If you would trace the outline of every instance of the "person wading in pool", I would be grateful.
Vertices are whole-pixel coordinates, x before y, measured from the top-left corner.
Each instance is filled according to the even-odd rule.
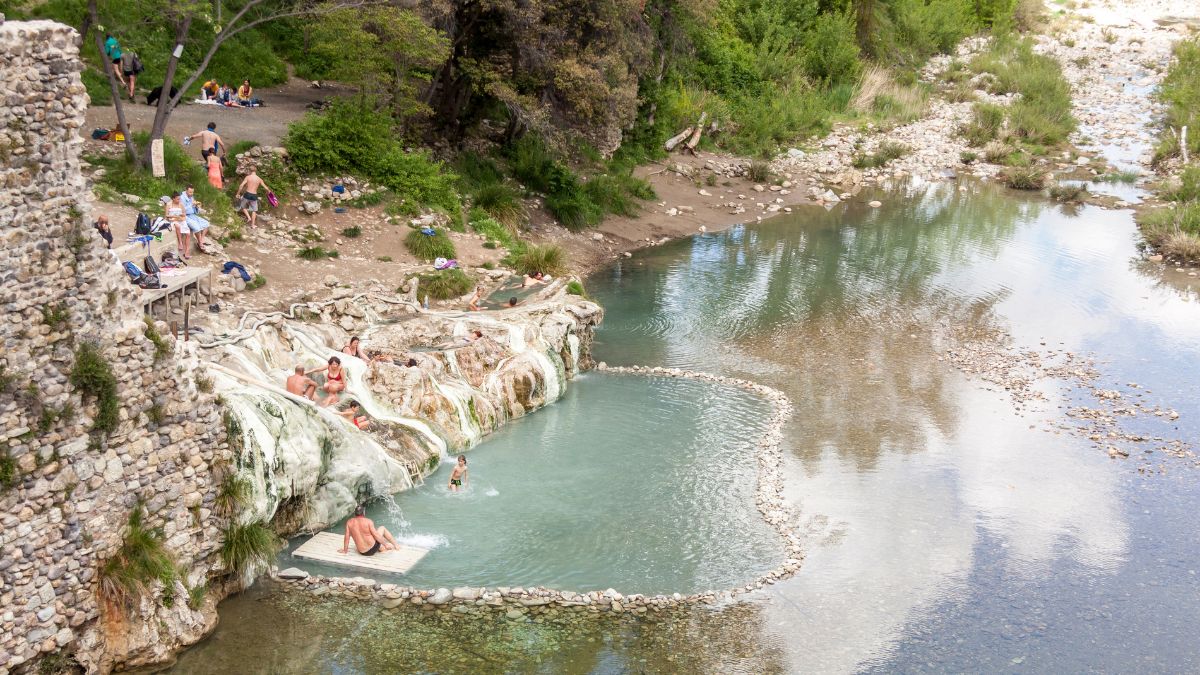
[[[397,550],[399,546],[386,527],[376,527],[372,520],[365,516],[365,507],[360,505],[355,508],[354,516],[347,520],[343,546],[338,552],[344,554],[348,553],[350,539],[353,538],[357,552],[364,556],[372,556],[381,551],[388,551]]]
[[[465,455],[459,455],[456,466],[453,469],[449,480],[448,487],[452,492],[456,492],[469,486],[469,482],[467,479],[467,460]]]

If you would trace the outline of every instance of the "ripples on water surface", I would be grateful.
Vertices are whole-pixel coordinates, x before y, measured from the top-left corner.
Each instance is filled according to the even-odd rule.
[[[1200,670],[1195,626],[1200,625],[1197,469],[1190,462],[1152,455],[1153,475],[1138,474],[1136,458],[1113,462],[1083,438],[1046,431],[1079,396],[1048,387],[1049,401],[1018,414],[1005,392],[963,376],[937,357],[946,326],[1008,331],[1017,346],[1096,353],[1103,375],[1098,385],[1128,391],[1136,381],[1149,400],[1181,413],[1177,423],[1158,418],[1131,420],[1146,433],[1195,441],[1200,417],[1200,309],[1194,280],[1138,261],[1130,213],[1085,207],[1067,210],[1042,200],[981,186],[959,193],[952,184],[927,191],[862,194],[856,203],[801,210],[787,217],[643,251],[590,279],[587,288],[608,308],[596,356],[609,362],[687,367],[755,379],[788,392],[797,408],[786,434],[788,498],[799,506],[809,533],[802,573],[762,594],[754,603],[719,613],[697,610],[679,623],[570,627],[566,643],[554,627],[529,626],[529,650],[488,652],[497,670],[568,672],[848,672],[853,671],[1193,672]],[[512,627],[446,628],[434,618],[420,624],[449,645],[509,635]],[[429,670],[456,670],[456,661],[429,656]],[[355,610],[376,631],[372,610]],[[864,202],[878,196],[884,208],[868,209]]]

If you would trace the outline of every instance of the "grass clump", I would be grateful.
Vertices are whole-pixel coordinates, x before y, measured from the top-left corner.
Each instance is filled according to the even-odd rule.
[[[143,506],[139,502],[130,514],[124,538],[120,547],[102,564],[99,571],[100,589],[102,596],[115,605],[127,608],[131,607],[137,598],[144,596],[155,581],[170,587],[176,579],[177,571],[173,561],[165,546],[165,538],[161,529],[148,527],[144,521],[145,516]]]
[[[561,275],[567,272],[566,251],[557,245],[549,244],[547,245],[531,245],[511,257],[510,264],[518,272],[524,274],[532,274],[536,272],[553,275]]]
[[[1049,196],[1056,201],[1067,203],[1079,203],[1088,197],[1088,190],[1087,185],[1058,184],[1050,187]]]
[[[999,138],[1006,118],[1006,109],[1002,106],[986,103],[976,103],[973,108],[973,117],[971,122],[963,128],[960,132],[971,146],[980,147]]]
[[[261,522],[245,524],[232,524],[224,531],[220,553],[222,561],[226,570],[240,576],[263,566],[271,560],[279,548],[279,539],[271,529]]]
[[[104,435],[115,429],[119,421],[119,400],[117,394],[117,380],[110,366],[97,346],[83,341],[76,350],[75,361],[69,377],[70,382],[82,393],[95,399],[97,406],[97,411],[93,421],[93,431]]]
[[[1035,167],[1012,167],[1004,172],[1003,176],[1004,184],[1011,188],[1025,190],[1040,190],[1045,187],[1046,177],[1043,171]]]
[[[1077,124],[1071,112],[1071,90],[1057,60],[1050,56],[1034,53],[1032,40],[1000,36],[994,40],[990,49],[972,60],[972,69],[978,73],[986,72],[992,75],[989,88],[994,93],[1014,93],[1020,95],[1007,109],[1001,108],[999,112],[982,104],[976,106],[976,119],[963,133],[973,145],[979,145],[999,137],[991,132],[999,128],[995,121],[1007,117],[1007,134],[1024,142],[1051,147],[1065,141]]]
[[[1163,197],[1168,200],[1182,203],[1200,201],[1200,166],[1189,166],[1182,171],[1179,177],[1178,182],[1163,193]]]
[[[159,332],[154,320],[149,315],[144,317],[145,326],[144,335],[154,346],[154,360],[157,362],[168,355],[172,352],[172,346]]]
[[[254,290],[263,286],[267,283],[266,276],[256,273],[251,281],[246,284],[246,290]]]
[[[1135,184],[1141,175],[1133,171],[1119,171],[1107,174],[1097,179],[1102,182],[1110,182],[1128,184]]]
[[[581,282],[573,280],[567,284],[566,291],[570,294],[586,298],[587,294]]]
[[[327,258],[336,258],[340,255],[338,251],[334,250],[327,250],[320,246],[310,246],[301,248],[297,252],[297,257],[305,260],[312,261],[321,260]]]
[[[896,159],[908,154],[911,150],[907,145],[891,141],[884,141],[876,152],[868,154],[858,154],[852,160],[852,165],[856,168],[879,168]]]
[[[771,180],[772,174],[769,162],[761,160],[753,160],[747,170],[747,177],[752,181],[756,183],[765,183]]]
[[[41,310],[43,322],[53,330],[58,331],[64,328],[69,324],[70,318],[70,312],[63,303],[55,303],[42,306]]]
[[[506,184],[497,182],[484,185],[474,192],[472,202],[473,207],[481,210],[495,220],[510,226],[516,226],[525,218],[526,212],[520,198],[515,189]]]
[[[478,218],[472,217],[471,227],[478,233],[486,237],[485,248],[487,243],[497,243],[511,249],[519,249],[522,245],[512,228],[488,216]]]
[[[405,247],[417,258],[426,261],[432,261],[439,257],[449,259],[454,258],[456,254],[454,243],[442,229],[432,228],[433,234],[427,234],[421,229],[412,229],[404,240]]]
[[[216,493],[214,505],[217,512],[225,516],[230,517],[242,509],[249,501],[252,495],[253,488],[249,478],[237,473],[229,473],[221,482]]]
[[[428,273],[415,276],[418,284],[417,293],[419,298],[427,297],[438,300],[447,300],[461,297],[471,291],[474,286],[474,280],[462,270],[454,268]]]
[[[358,226],[351,226],[353,227],[346,228],[341,231],[342,236],[349,238],[357,238],[361,236],[362,232],[361,228]]]

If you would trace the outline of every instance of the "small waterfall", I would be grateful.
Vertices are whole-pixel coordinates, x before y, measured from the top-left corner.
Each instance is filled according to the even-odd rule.
[[[567,343],[572,359],[572,372],[577,373],[579,368],[580,350],[581,342],[579,337],[573,331],[567,334]]]

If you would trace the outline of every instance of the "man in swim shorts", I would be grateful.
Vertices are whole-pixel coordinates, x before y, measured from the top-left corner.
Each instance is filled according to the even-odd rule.
[[[316,382],[307,376],[306,371],[303,365],[297,365],[293,375],[288,377],[286,381],[286,390],[292,394],[314,400],[318,386]]]
[[[391,533],[384,527],[377,528],[371,519],[365,517],[365,508],[362,504],[355,507],[354,516],[347,521],[343,546],[338,552],[344,554],[348,553],[350,539],[353,538],[357,552],[364,556],[372,556],[381,551],[389,551],[398,549],[398,545]]]
[[[244,178],[237,191],[241,196],[239,208],[247,219],[250,228],[256,226],[256,216],[259,206],[259,189],[269,190],[269,188],[257,174],[256,167],[251,166],[249,174]]]

